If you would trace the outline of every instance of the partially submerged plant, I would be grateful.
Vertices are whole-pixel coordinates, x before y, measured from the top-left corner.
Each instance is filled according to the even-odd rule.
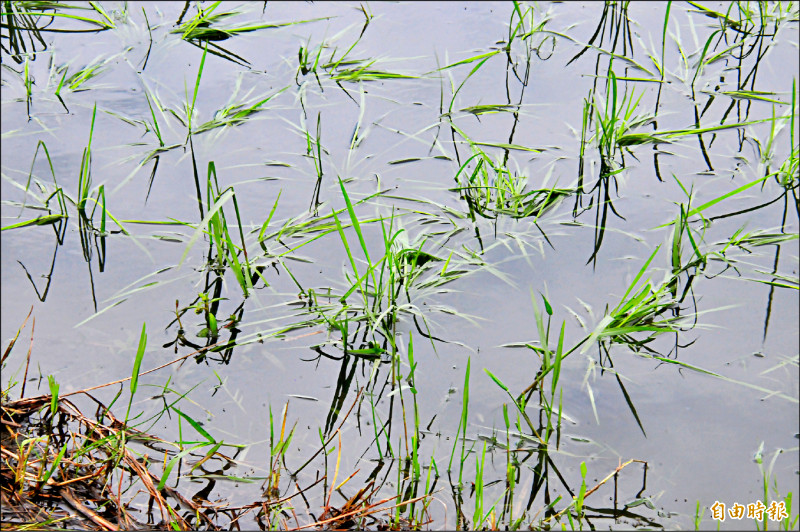
[[[518,219],[531,217],[536,221],[546,212],[555,207],[562,199],[571,195],[572,189],[552,187],[535,189],[529,186],[529,177],[514,174],[499,160],[494,159],[483,150],[473,144],[473,153],[458,170],[455,179],[459,186],[449,190],[458,191],[468,204],[470,212],[486,218],[496,218],[500,216],[507,216]]]

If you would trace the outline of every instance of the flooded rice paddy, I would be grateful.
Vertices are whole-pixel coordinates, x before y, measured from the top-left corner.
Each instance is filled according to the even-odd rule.
[[[56,5],[40,2],[4,2],[2,20],[2,336],[5,348],[33,309],[2,369],[3,400],[51,393],[50,375],[62,396],[168,364],[137,379],[90,391],[121,419],[174,445],[131,444],[162,482],[199,503],[220,527],[291,528],[304,525],[367,528],[797,528],[798,458],[798,235],[799,231],[798,3],[329,3],[97,2]],[[132,485],[130,515],[144,523],[148,499]],[[728,510],[760,502],[774,511],[737,519]],[[97,407],[84,393],[69,399],[91,412]],[[195,527],[211,526],[191,512],[182,517]]]

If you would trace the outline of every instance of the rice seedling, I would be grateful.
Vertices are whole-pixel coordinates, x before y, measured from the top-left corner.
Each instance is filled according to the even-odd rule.
[[[27,114],[30,120],[30,108],[32,100],[32,86],[34,81],[29,72],[29,60],[30,59],[26,58],[24,68],[24,79],[26,98],[26,106]]]
[[[632,133],[621,135],[619,139],[619,145],[624,146],[630,146],[639,144],[669,142],[678,138],[712,132],[734,129],[738,129],[755,124],[773,121],[771,118],[767,118],[713,126],[689,128],[671,130],[655,131],[651,133]],[[787,117],[781,119],[787,119]]]
[[[422,249],[426,244],[426,238],[411,239],[407,237],[408,230],[399,226],[400,215],[392,214],[387,217],[359,219],[355,211],[356,206],[364,203],[374,195],[355,202],[351,201],[343,183],[339,184],[346,207],[293,226],[288,221],[279,231],[261,238],[262,242],[271,238],[281,242],[289,235],[301,236],[307,240],[290,247],[277,257],[289,257],[291,253],[332,232],[337,233],[344,249],[349,270],[345,275],[345,283],[340,292],[334,292],[329,288],[305,289],[298,284],[301,294],[309,298],[309,307],[300,314],[311,318],[295,324],[291,328],[325,324],[329,332],[335,334],[334,345],[348,355],[368,360],[385,356],[387,361],[394,359],[397,348],[395,329],[402,318],[410,318],[419,333],[433,342],[428,319],[418,302],[427,294],[442,292],[442,286],[475,270],[474,266],[464,270],[454,267],[464,259],[459,255],[446,260]],[[367,244],[364,231],[367,224],[379,223],[383,242],[377,260]],[[345,230],[354,230],[360,249],[358,259]],[[261,331],[262,337],[283,333],[286,328],[271,332]],[[349,224],[339,216],[345,211],[349,220]],[[445,270],[439,270],[437,262],[445,262]],[[358,265],[366,260],[366,270]],[[439,310],[433,306],[428,310]]]
[[[587,486],[586,483],[587,468],[585,462],[581,462],[580,466],[581,476],[582,478],[580,490],[574,501],[579,528],[583,529],[581,521],[585,518],[584,509],[584,499],[586,495]]]
[[[3,230],[19,228],[37,225],[35,226],[50,225],[55,224],[63,220],[66,216],[62,214],[49,214],[47,215],[41,215],[34,219],[28,220],[5,226],[1,229]]]
[[[264,23],[256,22],[248,22],[233,26],[223,27],[219,24],[228,19],[241,15],[244,11],[238,10],[216,12],[222,2],[218,1],[207,7],[198,6],[196,14],[184,22],[183,18],[188,8],[187,4],[171,33],[181,35],[182,40],[187,41],[198,47],[211,47],[210,53],[246,67],[251,64],[246,59],[224,48],[216,43],[244,33],[308,23],[321,20],[326,20],[326,17],[297,21]]]
[[[761,517],[754,520],[757,530],[768,530],[768,521],[778,521],[778,529],[791,530],[795,528],[800,520],[800,516],[792,513],[792,503],[793,493],[789,492],[783,497],[778,488],[777,479],[773,478],[774,467],[779,456],[788,451],[794,451],[798,449],[776,449],[768,466],[764,468],[764,442],[762,441],[754,455],[754,460],[758,467],[762,481],[762,494],[763,498],[760,502],[762,506]]]
[[[197,125],[194,118],[196,102],[208,52],[208,43],[206,42],[196,76],[191,101],[190,103],[187,92],[183,113],[179,115],[174,109],[167,109],[182,124],[188,129],[186,141],[188,142],[191,136],[219,128],[239,125],[245,123],[254,118],[256,114],[263,110],[263,106],[289,88],[287,86],[274,91],[270,94],[247,99],[237,99],[238,94],[241,88],[241,77],[238,78],[235,88],[228,103],[216,111],[212,119]],[[151,114],[154,121],[152,125],[160,143],[160,147],[150,152],[140,166],[144,164],[158,153],[174,148],[175,146],[164,147],[160,131],[156,124],[156,119],[151,107]]]
[[[782,162],[777,172],[776,179],[779,183],[787,192],[791,191],[798,214],[800,218],[800,139],[795,139],[795,130],[797,102],[797,93],[796,80],[793,80],[789,130],[790,134],[789,145],[789,154],[786,159]]]
[[[357,63],[352,68],[338,68],[330,74],[330,78],[337,82],[354,82],[371,81],[393,79],[414,79],[419,77],[415,75],[386,71],[371,68],[375,61],[366,61]],[[340,66],[342,62],[338,62],[334,67]]]
[[[601,158],[612,171],[624,165],[624,160],[620,161],[616,157],[619,149],[638,143],[642,138],[627,132],[647,124],[653,119],[649,114],[635,114],[644,93],[640,94],[637,99],[633,89],[628,95],[627,87],[619,99],[618,79],[609,64],[605,101],[594,100],[592,107],[595,112],[595,121],[597,130],[594,138],[599,149]]]
[[[85,208],[86,202],[89,196],[92,182],[91,175],[91,147],[96,116],[96,104],[92,116],[92,120],[89,133],[89,140],[87,146],[83,151],[80,170],[78,176],[78,197],[77,208],[79,212],[85,216]]]
[[[484,485],[484,481],[483,476],[484,474],[486,447],[485,441],[479,462],[476,455],[476,469],[474,486],[475,508],[473,516],[472,528],[477,529],[481,528],[486,519],[483,511]],[[493,508],[489,510],[489,512],[493,511]]]
[[[572,194],[572,189],[554,187],[549,188],[531,189],[528,185],[528,177],[514,174],[498,160],[494,159],[477,146],[472,145],[473,154],[461,166],[455,176],[455,181],[459,186],[449,190],[459,192],[468,204],[470,214],[473,220],[475,214],[488,218],[496,218],[506,216],[517,219],[532,217],[536,221],[545,213],[551,210],[564,198]],[[474,165],[470,174],[469,163]]]
[[[315,185],[311,202],[309,208],[309,212],[313,212],[316,216],[320,203],[320,194],[323,174],[322,161],[321,128],[321,113],[318,113],[317,120],[316,135],[313,141],[311,135],[304,127],[307,146],[306,155],[312,159],[317,179]]]
[[[3,20],[2,27],[9,29],[10,35],[17,35],[10,38],[10,44],[15,51],[21,48],[24,50],[24,41],[18,36],[20,31],[32,32],[34,37],[45,47],[44,43],[41,38],[41,32],[66,32],[70,33],[97,32],[115,28],[115,22],[98,2],[88,2],[88,6],[69,5],[45,1],[9,1],[3,3],[3,11],[0,16]],[[62,19],[87,24],[89,28],[84,27],[74,28],[63,28],[53,24]],[[87,11],[99,15],[96,19],[78,13]],[[33,47],[33,40],[29,42]]]
[[[230,34],[218,29],[210,28],[211,24],[232,16],[236,15],[236,12],[227,12],[213,13],[222,2],[216,2],[205,9],[198,6],[198,12],[195,16],[188,20],[172,31],[173,33],[180,34],[184,40],[198,39],[209,40],[223,40],[228,38]]]
[[[505,483],[504,498],[500,520],[501,521],[505,519],[510,524],[512,529],[518,527],[521,523],[522,518],[520,515],[515,522],[514,515],[514,496],[517,484],[519,469],[519,461],[515,452],[512,453],[510,432],[511,428],[508,412],[508,407],[507,403],[503,403],[503,416],[505,427],[506,440],[505,445],[507,450],[506,457]]]
[[[550,454],[556,452],[560,444],[563,406],[563,391],[558,392],[558,405],[556,406],[556,392],[559,387],[562,358],[570,353],[564,353],[564,341],[565,323],[562,326],[555,352],[551,351],[549,338],[550,332],[550,321],[553,311],[549,301],[542,296],[548,318],[546,328],[535,298],[532,296],[535,320],[540,339],[539,346],[527,342],[523,345],[535,352],[540,360],[540,367],[537,372],[535,383],[514,398],[509,387],[490,371],[485,369],[488,376],[502,389],[508,394],[517,410],[516,436],[521,441],[516,445],[517,451],[528,450],[528,457],[535,455],[538,462],[532,467],[534,478],[531,493],[531,502],[543,487],[545,491],[545,501],[549,503],[549,475],[551,468],[563,482],[563,478],[553,463]],[[507,408],[504,404],[504,420],[506,428],[508,453],[506,489],[503,496],[505,500],[501,519],[506,518],[508,523],[514,522],[512,510],[513,496],[516,482],[515,475],[521,464],[517,461],[516,452],[512,450],[509,433],[511,424],[508,415]],[[526,411],[529,406],[531,395],[538,389],[538,408],[540,413],[537,425],[531,420]],[[531,434],[523,434],[521,419],[525,422]],[[544,386],[544,376],[551,374],[550,386]],[[525,516],[519,516],[518,522]]]
[[[214,41],[224,40],[239,34],[265,29],[276,28],[329,19],[327,17],[315,18],[306,20],[261,24],[248,23],[244,25],[225,28],[213,27],[212,25],[227,19],[242,14],[238,11],[215,12],[222,2],[218,1],[206,8],[198,7],[198,13],[188,20],[182,23],[170,33],[179,34],[183,40]]]
[[[311,61],[313,52],[310,48],[310,35],[309,38],[304,46],[300,46],[298,53],[298,57],[299,63],[297,72],[295,76],[295,82],[299,87],[298,77],[301,75],[306,76],[309,72],[313,73],[321,90],[322,90],[322,85],[317,70],[320,64],[321,53],[324,47],[324,43],[320,43],[316,48],[316,53],[313,57],[313,64]]]
[[[48,381],[49,387],[51,394],[50,410],[51,414],[51,420],[53,416],[54,417],[57,411],[58,399],[58,393],[60,386],[56,383],[55,379],[52,375],[48,375]]]
[[[289,447],[295,428],[293,427],[287,435],[286,430],[286,419],[288,412],[288,401],[282,413],[281,427],[279,437],[275,440],[275,434],[272,409],[270,408],[270,472],[268,481],[264,484],[268,484],[265,494],[269,499],[276,499],[280,497],[280,463]]]
[[[378,60],[366,60],[351,58],[350,54],[361,40],[373,16],[361,4],[361,10],[365,17],[365,21],[360,34],[341,56],[336,58],[338,48],[334,47],[328,60],[321,64],[322,68],[327,71],[328,77],[341,87],[341,81],[356,83],[364,81],[371,81],[395,79],[414,79],[420,77],[418,75],[381,70],[374,67]],[[307,70],[316,73],[316,68],[319,64],[319,56],[322,46],[321,46],[312,69],[307,69],[307,53],[304,61],[304,55],[302,47],[300,54],[301,72],[305,64]]]
[[[616,114],[622,107],[616,107],[616,78],[612,81],[613,72],[609,71],[610,75],[607,86],[611,89],[611,102],[607,101],[606,111],[602,118],[592,91],[584,101],[579,158],[577,192],[572,214],[575,218],[594,207],[595,211],[593,251],[586,263],[593,262],[594,267],[608,227],[609,211],[622,220],[626,219],[615,209],[611,193],[612,185],[618,192],[619,188],[617,175],[624,171],[624,158],[615,158],[618,153],[622,156],[625,143],[620,141],[628,127],[625,117],[631,118],[630,104],[623,117]],[[587,176],[585,172],[586,147],[593,141],[598,149],[600,156],[600,166],[598,175],[590,189],[586,190]],[[600,124],[598,131],[588,136],[593,123]],[[585,194],[591,197],[588,207],[582,208]],[[596,193],[595,197],[590,196]]]
[[[458,422],[458,427],[456,430],[456,438],[453,438],[453,449],[450,453],[450,462],[447,467],[448,472],[453,472],[453,459],[456,454],[456,447],[461,440],[461,451],[458,463],[458,483],[456,487],[460,493],[463,485],[464,465],[466,458],[464,451],[467,441],[467,417],[469,413],[469,369],[472,359],[467,357],[467,367],[464,373],[464,388],[462,392],[461,407],[461,416]]]
[[[3,35],[4,39],[0,43],[2,50],[12,58],[18,64],[22,64],[26,60],[29,53],[35,58],[37,42],[42,50],[46,50],[47,44],[41,33],[40,29],[37,25],[39,15],[35,13],[25,13],[23,7],[17,2],[5,2],[3,6],[3,12],[0,16],[0,30],[7,30],[7,34]],[[26,35],[28,40],[26,45]]]
[[[62,67],[62,78],[56,89],[56,94],[60,94],[62,88],[66,88],[72,92],[80,92],[99,88],[99,86],[90,86],[86,83],[96,78],[109,69],[111,64],[119,57],[119,54],[109,57],[100,56],[84,67],[77,70],[69,76],[69,67],[66,65]]]
[[[706,507],[701,508],[699,499],[696,505],[695,513],[693,517],[694,530],[699,530],[702,522],[702,518],[704,514],[707,509]]]
[[[646,280],[641,288],[636,293],[632,294],[650,263],[661,247],[659,244],[645,263],[621,299],[619,304],[606,315],[587,338],[580,352],[586,352],[595,341],[621,343],[637,349],[652,341],[656,336],[668,332],[675,332],[679,330],[679,323],[683,318],[679,316],[664,316],[665,313],[675,307],[675,300],[671,297],[670,282],[654,286],[651,280]],[[637,341],[630,335],[639,332],[649,333],[646,339]]]
[[[220,191],[215,162],[210,160],[205,181],[206,185],[206,210],[204,211],[199,185],[199,176],[195,172],[195,180],[198,187],[198,205],[203,219],[194,229],[178,265],[182,265],[198,239],[204,234],[208,235],[210,244],[206,266],[209,272],[214,271],[220,279],[228,268],[232,270],[244,296],[248,296],[259,278],[267,283],[262,274],[264,266],[252,267],[252,260],[248,255],[247,247],[239,207],[234,188],[230,187]],[[229,224],[225,215],[224,206],[228,201],[232,201],[241,245],[234,244]],[[258,238],[257,243],[266,251],[263,241],[264,235],[277,205],[277,198],[269,216],[262,226]],[[209,332],[215,329],[210,322],[214,313],[206,312],[206,318]],[[219,299],[219,292],[209,301],[213,303]]]
[[[253,115],[263,110],[262,106],[286,90],[289,87],[284,87],[263,98],[259,97],[245,102],[236,103],[232,103],[216,111],[214,117],[210,120],[198,126],[194,133],[198,134],[215,128],[239,125],[251,119]]]

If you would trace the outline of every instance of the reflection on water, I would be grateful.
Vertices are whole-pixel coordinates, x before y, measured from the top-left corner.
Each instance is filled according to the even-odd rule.
[[[10,339],[32,303],[37,321],[33,358],[39,373],[27,394],[47,393],[44,376],[51,373],[70,392],[129,375],[142,323],[151,331],[143,368],[177,362],[141,379],[152,399],[133,402],[159,436],[183,440],[188,430],[247,447],[205,459],[206,448],[188,453],[169,481],[199,502],[227,499],[230,522],[248,519],[260,527],[295,526],[279,509],[284,497],[314,520],[342,527],[414,526],[556,526],[575,518],[592,526],[692,527],[697,506],[762,497],[748,487],[764,481],[750,457],[756,449],[796,449],[797,372],[798,138],[796,87],[797,6],[793,4],[504,4],[104,4],[37,6],[9,1],[3,23],[2,335]],[[782,495],[796,484],[797,453],[782,453],[770,473]],[[401,503],[378,518],[348,513],[383,500]],[[26,367],[18,347],[3,372]],[[110,404],[117,389],[97,391]]]

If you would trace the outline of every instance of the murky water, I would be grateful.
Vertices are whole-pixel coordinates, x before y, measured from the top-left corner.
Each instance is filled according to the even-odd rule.
[[[240,315],[238,343],[226,363],[189,360],[144,377],[133,406],[149,416],[164,407],[159,397],[168,379],[172,399],[192,390],[180,406],[218,440],[247,445],[224,475],[265,477],[268,473],[270,408],[276,417],[288,400],[295,435],[285,461],[292,471],[320,448],[320,429],[329,432],[330,411],[354,409],[342,426],[341,479],[360,470],[341,495],[350,497],[372,473],[384,483],[375,500],[395,495],[399,460],[377,461],[388,445],[383,435],[376,450],[370,395],[379,419],[390,422],[393,451],[404,459],[413,427],[412,400],[418,404],[423,482],[433,456],[439,475],[430,510],[434,528],[457,526],[454,496],[446,472],[460,420],[465,369],[471,367],[467,439],[476,452],[466,460],[463,511],[472,523],[474,468],[486,440],[506,441],[503,403],[516,417],[511,399],[483,369],[499,378],[515,397],[533,382],[543,362],[537,352],[504,344],[539,341],[531,297],[544,310],[543,293],[552,306],[551,348],[564,321],[566,349],[580,342],[620,300],[658,245],[662,247],[641,278],[659,287],[672,273],[673,225],[682,208],[694,210],[775,171],[790,157],[792,87],[799,74],[797,5],[766,5],[764,30],[727,25],[691,6],[672,5],[663,48],[665,75],[660,74],[665,3],[632,3],[626,11],[596,3],[519,6],[524,21],[508,55],[509,25],[521,22],[512,3],[309,4],[271,3],[217,6],[234,14],[211,25],[226,28],[290,22],[209,42],[195,100],[193,95],[206,41],[187,42],[175,33],[182,3],[102,4],[115,27],[95,33],[43,33],[35,53],[13,55],[3,26],[2,119],[2,227],[35,218],[56,184],[41,148],[26,188],[38,140],[48,148],[58,186],[74,201],[95,105],[90,196],[104,186],[106,208],[129,234],[108,218],[105,237],[94,232],[82,246],[77,210],[69,199],[62,224],[5,229],[2,234],[2,338],[12,338],[31,306],[36,320],[31,371],[40,393],[47,393],[45,375],[56,375],[63,394],[130,375],[142,322],[150,335],[143,368],[156,367],[194,349],[160,347],[176,339],[175,308],[191,305],[216,277],[205,268],[210,239],[201,236],[183,258],[200,218],[197,187],[207,211],[208,164],[214,161],[219,193],[233,186],[250,261],[267,268],[246,299],[230,267],[220,278],[219,325],[232,313]],[[692,528],[697,505],[751,503],[763,497],[763,476],[752,457],[763,441],[765,467],[780,448],[771,474],[781,496],[798,490],[798,176],[793,172],[785,189],[773,176],[690,215],[691,234],[709,255],[680,304],[684,326],[638,349],[623,342],[571,353],[561,368],[563,424],[545,487],[532,497],[536,449],[522,453],[512,515],[533,517],[559,494],[567,500],[581,488],[580,462],[587,462],[589,489],[630,458],[648,462],[629,465],[619,476],[617,505],[648,500],[615,516],[612,481],[587,500],[587,518],[596,527]],[[340,332],[330,330],[306,304],[312,289],[319,305],[334,302],[355,283],[351,262],[330,213],[335,208],[343,225],[350,223],[338,177],[354,202],[380,192],[355,208],[373,264],[385,251],[379,216],[406,229],[399,239],[440,259],[420,279],[437,279],[446,267],[467,272],[444,286],[412,285],[408,294],[419,314],[402,313],[393,331],[406,378],[413,335],[415,396],[405,387],[400,407],[386,353],[377,364],[343,352]],[[454,179],[478,149],[535,189],[570,189],[557,206],[520,219],[472,211]],[[618,77],[618,99],[630,120],[657,112],[636,134],[736,124],[745,125],[616,149],[611,176],[595,139],[603,130],[594,117],[582,139],[584,101],[593,90],[600,116],[607,107],[609,69]],[[502,511],[507,452],[491,445],[486,452],[484,510]],[[241,506],[262,498],[261,482],[217,481],[207,498]],[[232,105],[251,106],[272,97],[237,123],[188,136],[187,112],[194,100],[194,131]],[[273,234],[295,218],[329,224],[330,233],[288,252],[318,233]],[[190,310],[181,317],[187,340],[205,347],[203,316]],[[17,347],[3,369],[4,386],[24,368],[26,349]],[[61,79],[96,64],[100,73],[55,95]],[[355,230],[344,229],[360,276],[368,265]],[[347,69],[413,76],[409,78],[332,79]],[[175,415],[146,428],[164,438],[179,438]],[[729,241],[759,231],[783,236],[778,244]],[[300,488],[326,473],[319,459],[297,476]],[[323,42],[317,74],[301,71],[297,49],[309,50],[309,68]],[[193,494],[209,482],[183,476],[171,484]],[[233,204],[223,205],[234,245],[241,243]],[[256,239],[280,192],[263,253]],[[87,22],[69,19],[52,22],[57,28],[88,29]],[[320,486],[307,496],[315,509],[325,504]],[[753,521],[727,519],[721,527],[754,527]],[[684,233],[682,260],[692,260],[692,245]],[[26,61],[33,83],[28,104],[24,72]],[[119,389],[115,387],[95,392],[109,402]],[[726,14],[728,4],[708,4],[707,9]],[[314,317],[318,324],[281,330]],[[198,15],[192,3],[180,24]],[[705,509],[702,527],[717,525]],[[526,411],[538,418],[534,399]]]

